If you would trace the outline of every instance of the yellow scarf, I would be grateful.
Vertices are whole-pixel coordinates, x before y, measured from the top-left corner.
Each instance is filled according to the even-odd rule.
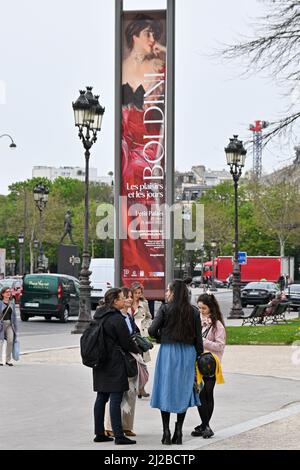
[[[222,370],[221,362],[218,356],[212,353],[211,353],[213,356],[216,362],[216,373],[215,371],[216,383],[219,384],[224,384],[225,382],[223,375]],[[199,370],[198,365],[196,360],[196,382],[198,386],[202,383],[203,379],[203,377]],[[209,351],[204,351],[207,352]]]

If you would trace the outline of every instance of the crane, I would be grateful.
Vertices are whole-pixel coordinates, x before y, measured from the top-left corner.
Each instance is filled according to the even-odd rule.
[[[262,152],[263,144],[262,146],[263,138],[263,129],[266,129],[270,124],[266,121],[256,120],[254,124],[250,124],[249,130],[253,132],[253,174],[256,179],[260,179],[262,175]]]

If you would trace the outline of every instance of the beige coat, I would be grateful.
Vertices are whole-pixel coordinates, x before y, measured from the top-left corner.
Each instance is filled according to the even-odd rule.
[[[152,322],[152,319],[151,314],[149,308],[148,302],[145,300],[144,301],[140,300],[138,307],[135,309],[133,313],[131,312],[134,318],[136,324],[140,331],[141,336],[144,337],[148,337],[149,335],[148,330]],[[150,352],[148,351],[144,353],[143,354],[143,358],[145,362],[150,362],[151,360]]]

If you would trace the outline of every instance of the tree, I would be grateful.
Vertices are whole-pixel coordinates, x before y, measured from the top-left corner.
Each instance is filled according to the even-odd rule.
[[[290,94],[295,92],[300,95],[299,83],[300,75],[299,63],[300,59],[300,35],[299,31],[300,21],[300,1],[284,0],[263,0],[266,5],[266,15],[256,21],[259,26],[255,32],[255,38],[228,46],[222,52],[223,56],[230,59],[245,58],[247,64],[246,73],[255,73],[258,71],[263,71],[279,82],[281,86],[285,87]],[[268,130],[264,135],[265,142],[267,142],[275,136],[281,134],[288,129],[292,129],[293,125],[299,120],[300,114],[300,110],[297,106],[299,100],[296,100],[297,104],[291,107],[289,114],[285,116],[281,119],[272,123]]]

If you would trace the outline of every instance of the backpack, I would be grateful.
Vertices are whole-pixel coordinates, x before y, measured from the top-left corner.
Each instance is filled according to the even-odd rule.
[[[82,335],[80,341],[80,350],[82,359],[82,363],[86,366],[91,368],[95,368],[99,367],[105,363],[107,359],[108,355],[106,347],[104,332],[104,324],[106,320],[109,316],[105,316],[99,320],[93,320],[89,325]]]

